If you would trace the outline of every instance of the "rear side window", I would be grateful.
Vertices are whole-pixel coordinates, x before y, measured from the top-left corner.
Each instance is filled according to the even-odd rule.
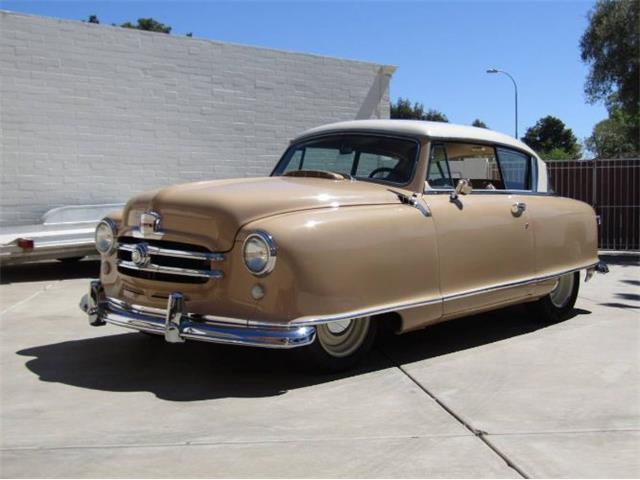
[[[431,188],[438,189],[454,189],[459,179],[468,179],[474,190],[530,190],[531,178],[531,159],[528,155],[506,148],[479,144],[451,142],[432,144],[427,179]]]
[[[475,190],[496,190],[505,188],[497,161],[495,150],[492,146],[464,143],[444,143],[433,145],[427,181],[434,188],[453,188],[457,183],[459,179],[468,179]],[[445,159],[446,169],[438,166],[442,161],[443,155]],[[443,173],[444,171],[445,179],[439,178]]]
[[[513,190],[530,190],[530,176],[531,160],[529,156],[513,150],[502,148],[497,148],[498,158],[506,189]]]

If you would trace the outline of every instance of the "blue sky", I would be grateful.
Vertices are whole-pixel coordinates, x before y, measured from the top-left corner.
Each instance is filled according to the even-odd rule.
[[[588,105],[584,99],[583,85],[588,69],[579,59],[579,40],[587,24],[587,13],[594,3],[589,1],[503,1],[499,2],[477,1],[360,1],[356,2],[320,1],[199,1],[28,1],[2,0],[0,5],[2,9],[69,19],[84,19],[95,13],[103,23],[120,23],[150,16],[173,27],[173,34],[182,35],[190,31],[196,37],[396,65],[398,69],[391,83],[391,99],[402,96],[444,112],[452,122],[468,124],[478,117],[494,129],[514,135],[513,86],[506,76],[485,74],[486,68],[494,66],[509,72],[516,78],[519,87],[520,135],[538,119],[549,114],[561,118],[580,140],[589,135],[594,124],[607,116],[603,105]]]

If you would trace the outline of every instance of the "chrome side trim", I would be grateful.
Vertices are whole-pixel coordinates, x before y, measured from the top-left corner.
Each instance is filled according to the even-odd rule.
[[[595,267],[597,263],[589,264],[580,267],[518,281],[465,291],[454,294],[436,298],[426,299],[408,303],[394,304],[386,306],[359,310],[340,314],[317,316],[308,316],[300,317],[288,322],[288,325],[317,325],[342,320],[358,318],[364,316],[369,316],[421,307],[445,302],[506,289],[533,284],[556,278],[574,272]],[[253,325],[259,325],[264,322],[249,321]]]
[[[590,264],[583,267],[568,270],[557,273],[537,277],[530,279],[522,280],[480,289],[471,290],[443,297],[443,301],[448,301],[455,300],[481,294],[489,293],[506,289],[519,287],[551,280],[564,275],[593,267],[596,264]]]
[[[145,266],[139,266],[130,261],[118,260],[117,263],[118,267],[131,270],[170,274],[215,279],[221,279],[224,277],[224,273],[219,270],[210,270],[212,271],[190,269],[175,267],[164,266],[153,264],[149,264]]]
[[[150,245],[147,245],[147,250],[150,255],[155,255],[198,260],[205,260],[217,262],[225,261],[225,255],[221,253],[217,253],[197,252],[162,248]],[[133,252],[138,244],[120,244],[118,249],[122,251]]]

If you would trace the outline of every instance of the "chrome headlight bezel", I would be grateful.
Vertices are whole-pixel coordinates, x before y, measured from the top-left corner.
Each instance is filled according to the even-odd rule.
[[[96,250],[102,255],[106,255],[113,252],[116,246],[117,230],[117,226],[115,222],[110,218],[106,217],[101,220],[97,225],[94,234],[94,241]],[[111,237],[109,243],[109,245],[105,248],[101,248],[101,246],[103,239],[99,240],[98,235],[99,231],[106,226]]]
[[[277,247],[275,242],[270,234],[264,231],[255,231],[247,236],[242,245],[242,255],[245,266],[252,275],[260,277],[270,274],[275,268],[277,256]],[[247,247],[254,242],[257,242],[263,246],[266,254],[266,260],[257,266],[250,266],[250,262],[247,258]]]

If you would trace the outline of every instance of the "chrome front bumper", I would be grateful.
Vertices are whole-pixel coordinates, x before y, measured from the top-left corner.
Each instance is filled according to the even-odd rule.
[[[107,323],[119,326],[160,335],[164,335],[166,342],[179,343],[189,340],[238,345],[272,348],[293,348],[311,344],[315,339],[315,326],[250,326],[246,320],[227,318],[215,318],[186,312],[183,294],[176,292],[169,296],[166,310],[154,308],[131,305],[116,299],[106,297],[100,281],[96,280],[90,282],[89,293],[82,298],[80,307],[88,316],[91,326],[101,326]]]

